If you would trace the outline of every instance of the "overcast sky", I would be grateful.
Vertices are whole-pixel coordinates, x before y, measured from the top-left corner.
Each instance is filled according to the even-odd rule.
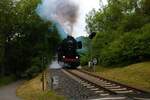
[[[78,21],[75,26],[74,29],[73,35],[76,37],[81,36],[86,36],[87,34],[85,30],[86,23],[85,22],[86,14],[89,14],[87,13],[93,9],[93,8],[98,9],[100,8],[100,2],[101,0],[74,0],[80,5],[79,14]],[[107,0],[102,0],[103,2],[104,5],[107,4]]]

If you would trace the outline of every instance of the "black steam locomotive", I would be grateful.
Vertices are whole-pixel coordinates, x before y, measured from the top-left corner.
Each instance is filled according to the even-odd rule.
[[[58,61],[58,63],[62,66],[66,68],[77,68],[80,64],[80,57],[78,53],[77,54],[77,49],[81,49],[82,47],[82,43],[81,41],[77,41],[71,36],[66,36],[68,37],[64,39],[61,43],[61,45],[60,43],[57,49]]]

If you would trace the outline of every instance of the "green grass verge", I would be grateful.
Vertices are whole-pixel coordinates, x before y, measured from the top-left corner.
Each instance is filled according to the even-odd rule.
[[[14,80],[15,82],[15,77],[13,76],[0,76],[0,87],[1,87],[8,84],[13,82]]]
[[[17,95],[23,99],[24,100],[64,100],[66,99],[62,96],[58,96],[55,92],[51,91],[47,91],[43,92],[42,89],[42,84],[40,78],[41,80],[41,75],[38,76],[33,79],[29,81],[24,82],[24,84],[22,84],[22,85],[18,87],[17,91]]]
[[[129,65],[130,66],[120,67],[116,67],[110,68],[112,67],[107,67],[97,66],[96,69],[96,74],[97,74],[108,79],[117,81],[128,85],[142,89],[148,91],[150,91],[150,62],[142,62],[144,63],[140,63]]]

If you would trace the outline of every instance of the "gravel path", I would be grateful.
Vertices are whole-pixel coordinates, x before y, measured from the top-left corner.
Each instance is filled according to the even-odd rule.
[[[60,70],[50,70],[49,73],[50,71],[49,75],[50,74],[49,76],[52,76],[56,78],[57,80],[58,78],[58,81],[54,80],[57,85],[56,84],[53,88],[59,95],[63,95],[63,96],[67,97],[67,100],[85,100],[93,98],[95,98],[100,97],[94,93],[92,93],[94,92],[90,90],[85,87],[71,78]],[[48,80],[50,80],[50,77],[49,78]],[[48,87],[51,88],[51,86]]]
[[[16,96],[16,90],[17,86],[21,84],[23,82],[20,81],[18,82],[16,82],[8,85],[0,88],[0,100],[22,100]]]

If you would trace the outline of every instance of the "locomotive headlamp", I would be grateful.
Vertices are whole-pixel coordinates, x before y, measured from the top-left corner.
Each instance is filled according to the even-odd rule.
[[[62,57],[65,58],[65,56]]]
[[[76,56],[76,60],[77,59],[80,57]]]

